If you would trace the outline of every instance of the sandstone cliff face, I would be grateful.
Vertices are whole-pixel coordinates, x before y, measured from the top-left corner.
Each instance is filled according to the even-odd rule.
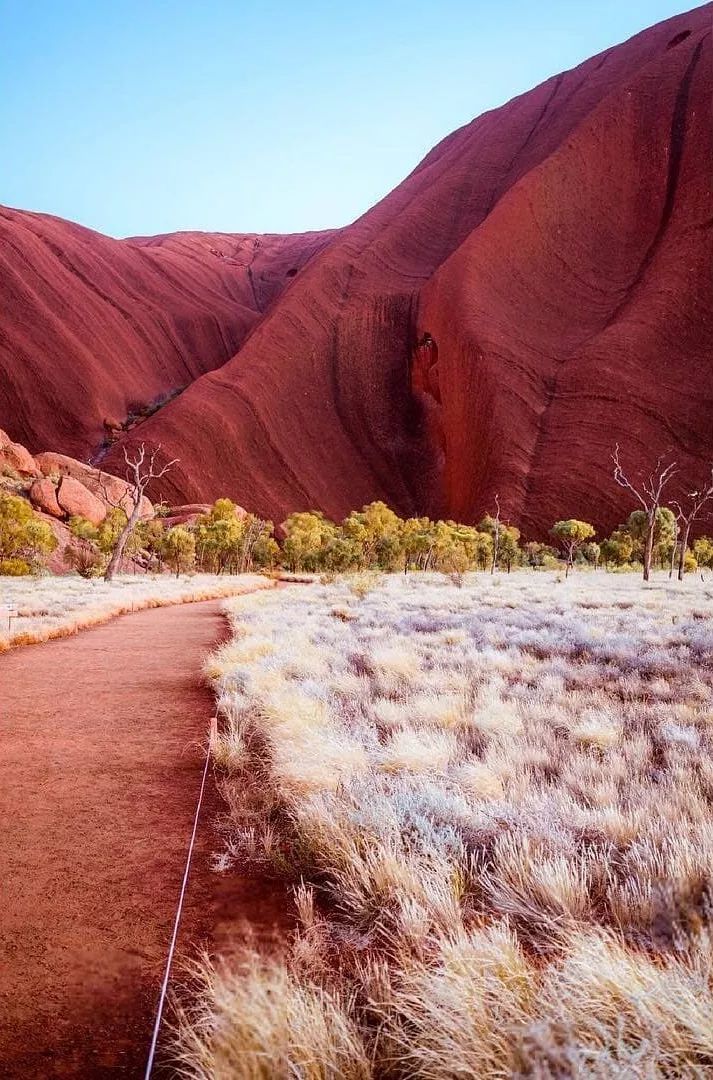
[[[278,522],[293,508],[319,507],[336,517],[373,498],[385,498],[396,510],[478,519],[499,492],[504,514],[535,536],[560,516],[580,515],[608,528],[631,509],[625,494],[613,485],[607,457],[618,438],[634,471],[670,448],[692,479],[713,455],[713,275],[712,127],[713,55],[710,4],[657,26],[456,131],[437,146],[399,187],[356,223],[330,236],[284,239],[264,260],[265,298],[250,293],[248,273],[226,285],[226,258],[204,249],[244,242],[235,238],[169,237],[127,242],[132,255],[186,261],[201,281],[200,304],[248,314],[225,336],[223,353],[207,341],[171,349],[171,357],[190,351],[189,387],[110,451],[104,466],[122,471],[122,442],[146,440],[181,462],[161,483],[168,502],[206,501],[224,495]],[[165,342],[154,341],[139,364],[133,344],[131,377],[150,379],[148,353],[166,360]],[[175,302],[176,269],[170,282],[162,277],[159,322]],[[58,375],[52,394],[60,404],[74,399]],[[0,420],[17,436],[0,396]],[[50,443],[64,448],[67,431]],[[29,396],[25,424],[33,423]]]
[[[0,208],[0,421],[13,439],[35,452],[50,445],[80,459],[97,454],[108,432],[117,430],[129,415],[172,395],[232,356],[260,317],[309,258],[329,239],[331,233],[266,237],[192,233],[175,236],[115,240],[55,217]]]
[[[700,481],[713,452],[713,51],[710,7],[651,35],[658,52],[607,94],[547,159],[521,179],[422,289],[417,326],[437,343],[437,426],[443,441],[443,492],[450,512],[467,520],[500,490],[509,513],[531,532],[565,512],[614,526],[622,514],[622,495],[611,482],[611,446],[619,439],[633,469],[653,464],[660,451],[672,450],[689,482]]]

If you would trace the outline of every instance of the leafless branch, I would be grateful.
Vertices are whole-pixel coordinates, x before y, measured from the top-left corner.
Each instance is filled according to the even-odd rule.
[[[677,517],[686,525],[692,524],[696,519],[705,505],[713,499],[713,465],[712,465],[709,479],[699,489],[686,493],[684,497],[687,501],[685,509],[678,500],[673,501],[672,505],[677,508]]]
[[[134,458],[130,456],[128,450],[125,446],[123,452],[127,468],[126,473],[127,481],[142,495],[151,480],[162,478],[180,459],[173,459],[159,468],[156,463],[161,449],[160,444],[151,450],[146,464],[146,445],[142,442],[137,449]]]
[[[620,486],[630,491],[646,510],[648,507],[643,497],[630,481],[624,472],[620,460],[620,452],[619,445],[617,442],[612,458],[614,465],[614,480]]]
[[[678,471],[675,460],[663,467],[665,455],[661,455],[657,460],[654,470],[650,476],[641,480],[638,488],[626,474],[620,460],[620,448],[617,442],[612,458],[614,465],[614,480],[620,486],[630,491],[649,516],[655,512],[659,505],[664,488]]]
[[[151,450],[147,461],[147,452],[145,444],[141,443],[131,457],[127,447],[122,448],[126,465],[126,476],[129,487],[127,494],[132,507],[129,513],[127,510],[127,521],[118,538],[105,575],[106,580],[110,580],[118,568],[127,542],[139,520],[144,493],[151,480],[157,479],[165,475],[179,459],[174,459],[161,466],[157,466],[157,458],[161,448],[160,445]]]
[[[644,580],[649,580],[657,516],[657,512],[660,506],[664,489],[677,472],[676,463],[672,460],[668,465],[664,465],[665,455],[660,455],[652,472],[648,477],[643,476],[636,482],[627,475],[621,463],[619,445],[617,442],[612,457],[614,464],[614,479],[617,484],[631,493],[643,509],[647,519],[646,538],[643,555],[643,572]]]
[[[118,500],[114,498],[111,494],[108,486],[108,482],[110,478],[109,474],[105,474],[100,469],[98,477],[98,483],[102,499],[110,506],[115,509],[125,509],[124,503],[126,498],[126,493]]]

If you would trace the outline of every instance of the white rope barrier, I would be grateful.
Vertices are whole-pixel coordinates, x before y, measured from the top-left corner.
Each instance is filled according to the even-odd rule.
[[[145,1072],[143,1080],[150,1080],[153,1069],[158,1039],[178,934],[193,852],[210,759],[210,753],[214,738],[217,732],[217,720],[214,716],[211,721],[210,734],[206,755],[202,778],[184,872],[165,969]]]

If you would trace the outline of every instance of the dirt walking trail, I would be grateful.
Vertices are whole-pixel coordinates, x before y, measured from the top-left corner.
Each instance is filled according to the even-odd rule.
[[[203,746],[214,704],[199,675],[202,658],[225,632],[218,600],[130,614],[74,637],[12,651],[0,659],[0,1077],[142,1077],[182,877],[204,759]],[[246,879],[223,880],[208,867],[216,843],[212,822],[220,802],[209,780],[177,951],[185,956],[194,942],[212,940],[238,914],[263,928],[279,920],[283,901]]]

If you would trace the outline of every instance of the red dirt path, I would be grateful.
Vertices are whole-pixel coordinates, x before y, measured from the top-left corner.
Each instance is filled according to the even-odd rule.
[[[200,660],[223,632],[218,600],[136,613],[67,639],[14,651],[0,657],[0,828],[0,1077],[136,1077],[142,1074],[180,886],[204,758],[202,747],[214,703],[200,676]],[[284,898],[267,893],[264,884],[246,879],[228,880],[211,873],[208,858],[217,845],[210,821],[220,806],[211,780],[204,806],[179,941],[179,955],[196,942],[222,937],[237,914],[265,932],[284,919]]]

